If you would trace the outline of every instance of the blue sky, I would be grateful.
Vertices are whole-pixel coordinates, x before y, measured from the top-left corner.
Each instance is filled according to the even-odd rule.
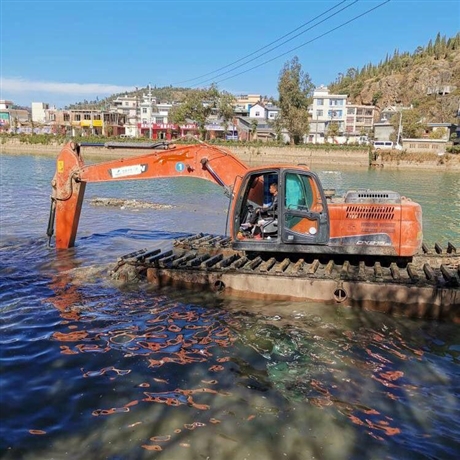
[[[252,93],[276,97],[279,74],[286,62],[297,56],[305,72],[309,74],[315,85],[331,83],[341,73],[352,67],[359,68],[370,62],[375,64],[396,50],[413,52],[419,45],[424,46],[439,33],[452,38],[460,29],[460,0],[389,0],[273,1],[267,0],[145,1],[77,0],[2,0],[0,4],[0,68],[1,76],[0,99],[12,100],[16,104],[30,106],[31,102],[46,102],[59,107],[85,99],[90,100],[148,85],[164,86],[205,87],[216,81],[218,88],[235,94]]]

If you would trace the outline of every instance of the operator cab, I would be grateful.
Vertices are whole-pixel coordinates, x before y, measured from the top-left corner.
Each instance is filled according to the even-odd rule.
[[[268,170],[252,170],[243,179],[239,195],[234,197],[235,201],[233,227],[233,239],[235,243],[235,248],[246,249],[254,249],[254,244],[258,244],[257,250],[274,250],[273,244],[278,251],[286,252],[295,250],[292,245],[327,244],[329,240],[329,220],[326,199],[318,177],[306,168],[277,168]],[[275,183],[278,185],[277,206],[272,210],[273,195],[270,191],[270,186]],[[259,237],[250,222],[255,223],[260,228]],[[254,212],[258,212],[257,219],[254,218]]]

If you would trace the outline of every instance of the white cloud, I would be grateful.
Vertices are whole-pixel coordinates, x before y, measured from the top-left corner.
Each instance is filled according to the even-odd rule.
[[[0,82],[2,93],[9,92],[14,93],[37,92],[43,92],[59,94],[74,95],[97,95],[119,93],[127,91],[133,91],[136,87],[122,86],[109,84],[93,83],[68,83],[58,82],[32,81],[20,78],[8,78],[2,77]]]

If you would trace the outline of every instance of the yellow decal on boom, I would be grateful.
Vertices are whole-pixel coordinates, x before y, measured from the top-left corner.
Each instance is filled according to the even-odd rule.
[[[58,167],[58,173],[63,173],[64,171],[64,160],[58,160],[57,169]]]

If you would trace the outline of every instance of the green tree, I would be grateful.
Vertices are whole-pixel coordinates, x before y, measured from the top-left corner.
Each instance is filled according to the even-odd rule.
[[[189,119],[193,120],[198,126],[201,139],[204,139],[206,131],[205,128],[206,120],[211,114],[216,104],[217,94],[217,89],[213,86],[208,89],[199,89],[189,90],[186,94],[184,101],[180,104],[173,106],[168,115],[168,120],[173,123],[178,124],[185,123]]]
[[[412,109],[406,110],[396,114],[391,118],[390,123],[394,128],[394,132],[392,136],[391,135],[393,141],[396,141],[398,130],[399,130],[400,118],[401,116],[401,138],[420,138],[424,133],[427,128],[426,124],[423,120],[421,113],[416,109]]]
[[[282,118],[278,117],[273,120],[268,120],[268,124],[273,130],[276,136],[276,141],[281,142],[282,140],[282,124],[280,123],[281,119]]]
[[[278,84],[280,115],[280,123],[282,128],[286,129],[290,137],[290,144],[299,144],[303,136],[309,133],[308,108],[312,101],[312,95],[314,86],[308,74],[303,72],[297,56],[295,56],[290,62],[286,62],[279,76]]]
[[[251,119],[251,140],[254,140],[255,137],[257,132],[258,124],[258,120],[256,119]]]
[[[222,91],[218,96],[217,107],[217,114],[222,120],[223,125],[225,134],[227,132],[230,121],[233,119],[234,113],[234,109],[233,104],[236,100],[234,96],[226,91]]]
[[[198,125],[201,139],[205,139],[206,132],[205,125],[209,116],[214,113],[222,117],[227,124],[233,114],[233,109],[231,105],[233,101],[233,96],[226,92],[220,93],[215,85],[211,85],[211,87],[204,89],[196,89],[188,90],[182,103],[174,106],[168,114],[168,120],[173,123],[178,124],[184,123],[189,119],[193,120]]]
[[[339,135],[339,123],[335,121],[333,121],[329,123],[327,127],[327,133],[326,131],[327,138],[331,137],[332,138],[332,142],[335,142],[335,138]]]

